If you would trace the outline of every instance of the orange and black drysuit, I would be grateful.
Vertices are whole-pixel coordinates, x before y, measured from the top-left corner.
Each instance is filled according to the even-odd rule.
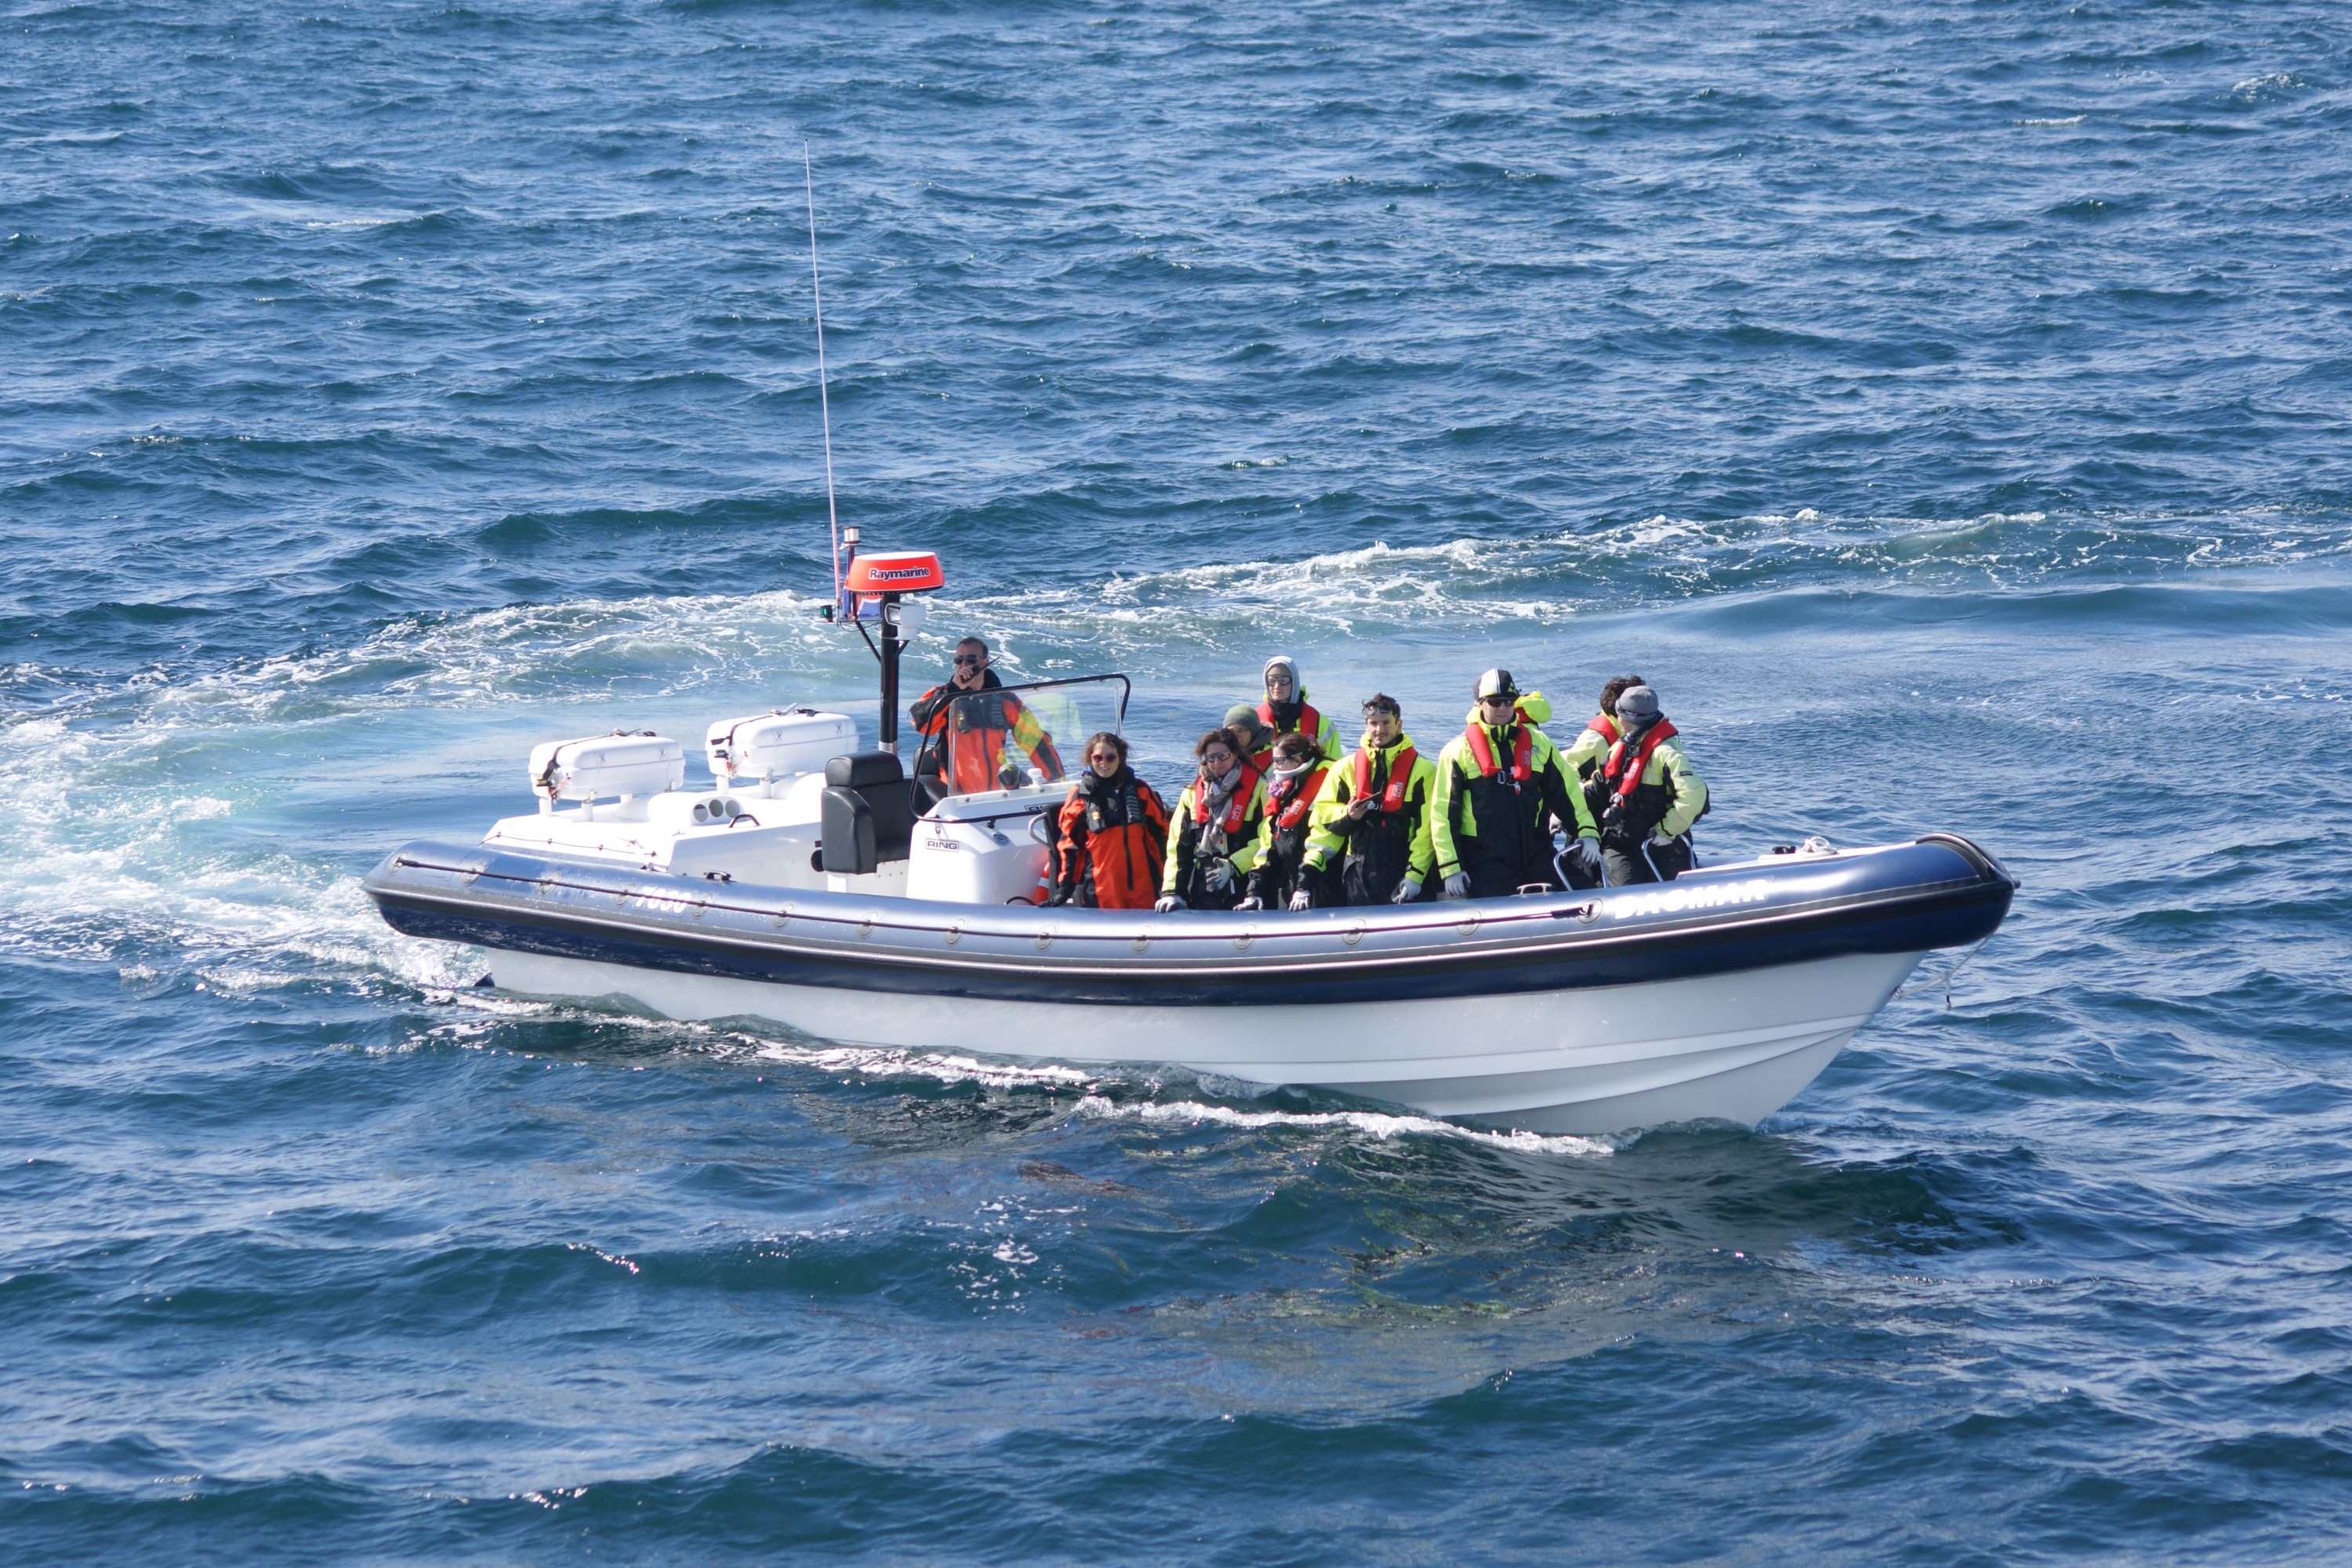
[[[943,778],[952,795],[966,795],[1017,786],[1024,781],[1024,761],[1037,767],[1050,781],[1064,772],[1051,738],[1016,695],[999,694],[1002,684],[992,670],[983,670],[981,688],[968,693],[945,683],[929,689],[909,707],[911,726],[924,737],[915,763],[914,776]]]
[[[1074,784],[1055,824],[1053,903],[1119,910],[1150,910],[1160,895],[1165,844],[1170,826],[1169,809],[1151,788],[1124,765],[1108,780],[1088,769]]]
[[[1315,895],[1318,903],[1329,903],[1328,878],[1320,868],[1305,865],[1313,828],[1313,810],[1330,769],[1320,761],[1287,774],[1276,771],[1265,774],[1265,805],[1256,846],[1256,864],[1250,873],[1246,892],[1270,909],[1285,908],[1293,893],[1304,885]]]

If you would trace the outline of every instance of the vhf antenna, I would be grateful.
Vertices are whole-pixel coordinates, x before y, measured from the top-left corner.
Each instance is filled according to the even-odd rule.
[[[824,467],[834,573],[834,606],[840,605],[842,595],[841,538],[836,509],[829,427],[829,401],[823,332],[821,285],[818,266],[817,237],[814,205],[813,168],[808,142],[803,139],[804,183],[807,196],[813,292],[819,377]]]

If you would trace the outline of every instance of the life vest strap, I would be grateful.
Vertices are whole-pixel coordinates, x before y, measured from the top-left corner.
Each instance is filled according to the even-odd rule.
[[[1465,741],[1483,776],[1492,780],[1503,771],[1485,725],[1474,721],[1465,729]],[[1529,726],[1522,720],[1517,725],[1509,770],[1514,787],[1524,784],[1532,777],[1532,733]]]
[[[1294,829],[1303,821],[1317,797],[1328,768],[1319,768],[1309,773],[1294,773],[1286,777],[1278,776],[1269,785],[1269,811],[1281,829]]]
[[[1643,736],[1634,752],[1628,758],[1622,737],[1612,744],[1603,768],[1603,778],[1617,803],[1629,805],[1646,772],[1650,762],[1663,742],[1678,734],[1670,721],[1661,718]]]

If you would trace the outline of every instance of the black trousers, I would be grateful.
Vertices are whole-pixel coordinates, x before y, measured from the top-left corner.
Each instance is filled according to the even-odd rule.
[[[1694,866],[1695,858],[1687,835],[1662,846],[1652,846],[1642,840],[1603,837],[1601,848],[1604,871],[1610,887],[1636,885],[1672,880]]]

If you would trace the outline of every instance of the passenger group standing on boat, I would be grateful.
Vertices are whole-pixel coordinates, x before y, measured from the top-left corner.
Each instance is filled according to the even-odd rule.
[[[1047,902],[1165,912],[1399,903],[1672,880],[1696,864],[1689,829],[1709,807],[1708,794],[1643,676],[1619,675],[1602,686],[1599,711],[1564,752],[1540,729],[1554,710],[1540,691],[1521,691],[1508,669],[1492,668],[1479,676],[1464,730],[1430,760],[1404,734],[1400,703],[1383,692],[1365,701],[1362,742],[1342,760],[1333,721],[1308,701],[1295,658],[1281,655],[1265,661],[1262,702],[1236,705],[1193,745],[1199,767],[1170,814],[1128,766],[1126,743],[1109,731],[1089,740],[1087,763],[1050,829],[1055,847]],[[1016,786],[1026,771],[1059,777],[1052,739],[1011,691],[978,706],[956,699],[1001,689],[982,639],[970,636],[956,645],[954,673],[911,705],[913,727],[926,738],[914,772],[942,795]]]

